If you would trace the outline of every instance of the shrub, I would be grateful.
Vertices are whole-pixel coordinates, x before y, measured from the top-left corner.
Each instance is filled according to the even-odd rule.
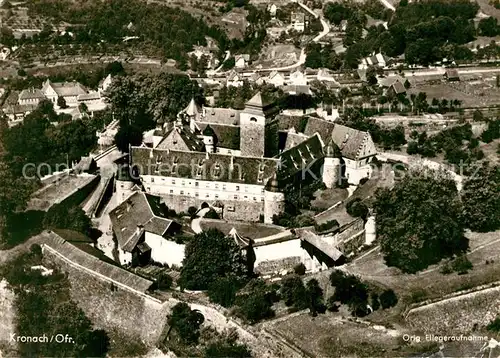
[[[398,299],[395,293],[392,289],[386,289],[380,296],[380,301],[382,308],[386,309],[387,308],[393,307],[397,304],[398,300]]]
[[[157,280],[157,284],[159,289],[162,290],[167,290],[170,288],[171,288],[173,281],[172,277],[168,274],[164,272],[163,272],[158,276]]]
[[[334,219],[322,224],[315,224],[315,229],[317,232],[321,232],[329,230],[334,228],[338,228],[339,226],[339,225],[338,221]]]
[[[209,285],[208,292],[208,296],[212,302],[217,303],[227,308],[232,306],[234,303],[239,286],[239,285],[236,279],[232,277],[223,277],[216,279],[213,283]]]
[[[304,275],[306,272],[306,268],[304,264],[302,263],[300,263],[294,267],[294,273],[300,276]]]
[[[441,267],[440,272],[441,274],[446,275],[451,274],[453,272],[453,268],[451,266],[449,262],[447,262]]]
[[[187,213],[188,211],[189,216],[194,217],[196,214],[198,210],[196,207],[192,206],[189,207]]]
[[[487,325],[487,330],[493,332],[500,332],[500,317],[496,317],[494,321]]]
[[[296,275],[291,275],[283,278],[280,292],[281,296],[284,301],[285,305],[289,306],[293,306],[298,309],[303,309],[308,306],[307,301],[307,294],[306,289],[300,277]]]
[[[468,271],[472,269],[473,267],[472,263],[469,260],[466,255],[461,255],[452,261],[452,265],[453,271],[457,272],[460,275],[468,273]]]
[[[380,308],[380,304],[379,297],[377,293],[372,293],[371,296],[371,306],[374,312]]]
[[[201,325],[204,321],[204,316],[198,310],[192,310],[186,302],[180,302],[173,307],[171,313],[168,317],[167,324],[175,331],[176,331],[179,337],[184,343],[191,344],[197,344],[200,334],[199,330]]]
[[[361,199],[357,198],[348,202],[346,205],[346,210],[348,214],[354,217],[360,217],[364,219],[367,217],[369,211],[367,206],[361,202]]]
[[[213,209],[210,209],[205,215],[204,217],[210,219],[220,219],[220,217],[218,213]]]

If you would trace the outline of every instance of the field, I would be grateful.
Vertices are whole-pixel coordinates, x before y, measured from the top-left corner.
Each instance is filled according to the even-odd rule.
[[[435,345],[426,343],[408,345],[401,337],[407,332],[400,329],[387,329],[383,327],[370,325],[364,322],[358,322],[342,317],[341,313],[328,313],[321,314],[313,318],[306,313],[290,316],[285,319],[277,320],[269,324],[268,329],[277,333],[277,335],[305,351],[304,353],[311,357],[387,357],[402,356],[419,352],[423,353],[435,350]]]
[[[500,10],[489,4],[489,0],[476,0],[476,1],[480,6],[480,11],[487,15],[492,16],[500,20]]]
[[[417,84],[409,90],[410,93],[417,94],[420,92],[426,92],[429,103],[434,98],[441,100],[442,99],[453,100],[457,99],[461,101],[461,107],[475,107],[496,105],[500,96],[500,89],[495,86],[495,76],[489,76],[489,77],[471,80],[456,82],[435,81],[433,84],[427,83]]]
[[[401,273],[398,269],[386,266],[381,253],[377,248],[356,259],[345,267],[346,271],[358,275],[363,279],[384,286],[393,288],[403,299],[404,303],[418,302],[433,298],[438,298],[451,293],[498,281],[500,277],[500,231],[489,233],[467,233],[466,235],[469,240],[470,251],[467,256],[474,266],[473,270],[464,275],[451,274],[446,276],[439,272],[440,265],[436,265],[414,275]],[[487,259],[490,263],[486,263]]]

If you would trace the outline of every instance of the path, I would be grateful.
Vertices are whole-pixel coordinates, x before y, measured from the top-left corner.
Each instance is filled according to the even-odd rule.
[[[197,234],[202,232],[203,231],[200,224],[202,219],[210,210],[210,208],[204,208],[199,211],[198,210],[197,217],[191,221],[191,229]]]
[[[316,43],[318,42],[331,31],[328,22],[324,18],[324,17],[317,14],[311,9],[301,2],[297,3],[307,11],[317,18],[319,18],[321,22],[324,30],[311,41]],[[294,64],[287,66],[261,69],[256,70],[260,72],[275,71],[286,71],[294,69],[301,66],[305,63],[307,56],[305,52],[305,46],[301,51],[298,61]]]
[[[381,3],[388,9],[393,10],[391,11],[396,11],[395,7],[390,3],[386,0],[380,0]]]

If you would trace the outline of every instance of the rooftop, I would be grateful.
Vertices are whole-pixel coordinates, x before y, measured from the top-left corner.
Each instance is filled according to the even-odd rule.
[[[119,245],[125,251],[130,252],[135,248],[141,237],[143,232],[149,232],[163,237],[171,225],[174,222],[166,217],[166,206],[161,204],[159,197],[150,195],[142,192],[136,192],[109,213],[113,229]]]
[[[41,188],[32,195],[26,210],[35,210],[46,211],[53,205],[61,202],[93,182],[95,180],[96,186],[98,182],[98,176],[84,173],[76,175],[72,174],[65,174],[56,181]]]

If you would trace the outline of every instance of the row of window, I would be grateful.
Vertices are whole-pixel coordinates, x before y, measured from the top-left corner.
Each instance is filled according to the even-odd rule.
[[[215,183],[214,186],[215,189],[220,189],[220,187],[223,191],[227,190],[227,186],[226,184],[222,184],[222,188],[218,183]],[[208,182],[207,182],[205,186],[205,188],[210,188],[212,183]],[[236,185],[235,187],[235,191],[240,191],[240,185]],[[200,182],[195,181],[195,187],[200,187]],[[172,185],[176,185],[176,179],[172,179],[171,182]],[[152,177],[150,179],[151,183],[155,183],[155,179],[156,178]],[[183,181],[182,180],[181,185],[185,186],[187,181]],[[244,185],[244,191],[248,193],[248,188]],[[161,182],[165,182],[166,180],[165,178],[161,178]],[[264,193],[264,189],[262,189],[261,191],[262,195]],[[192,182],[188,182],[188,185],[192,185]]]
[[[185,190],[179,190],[178,195],[185,195],[189,196],[192,195],[188,192],[183,191]],[[210,199],[212,195],[210,193],[206,193],[204,197],[208,199]],[[174,195],[176,195],[175,191],[173,189],[169,189],[169,194]],[[233,198],[235,200],[241,200],[239,195],[234,195]],[[219,195],[214,193],[213,198],[215,199],[219,199]],[[200,193],[196,192],[194,194],[195,197],[200,197]],[[254,201],[258,201],[259,199],[255,196],[253,196],[252,199]],[[249,196],[245,195],[244,197],[243,195],[243,200],[248,200]],[[259,201],[264,202],[264,197],[261,197]],[[152,188],[148,187],[147,186],[147,191],[150,192]]]

